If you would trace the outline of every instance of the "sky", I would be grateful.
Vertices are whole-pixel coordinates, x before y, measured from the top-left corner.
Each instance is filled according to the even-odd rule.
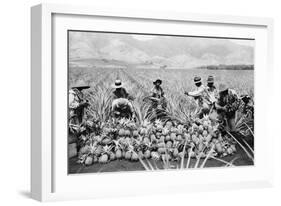
[[[240,39],[242,40],[234,39],[229,39],[229,41],[230,41],[237,44],[242,45],[253,47],[254,47],[254,41],[252,40]],[[150,40],[155,38],[155,36],[151,35],[130,35],[134,38],[141,41],[145,41]]]

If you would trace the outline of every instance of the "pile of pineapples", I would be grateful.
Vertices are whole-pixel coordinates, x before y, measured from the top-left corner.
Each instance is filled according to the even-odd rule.
[[[124,159],[130,161],[137,161],[141,159],[151,159],[155,161],[167,160],[172,161],[178,161],[185,157],[189,156],[192,158],[205,158],[207,154],[215,156],[223,156],[230,155],[236,152],[235,144],[227,136],[223,136],[218,129],[218,124],[210,120],[208,116],[206,116],[202,119],[198,119],[185,125],[175,121],[162,122],[158,120],[151,122],[144,121],[141,125],[138,125],[134,122],[129,120],[123,119],[117,122],[111,121],[102,125],[102,131],[99,135],[91,134],[87,139],[87,143],[80,149],[78,162],[82,164],[89,165],[97,163],[106,163],[117,160]]]

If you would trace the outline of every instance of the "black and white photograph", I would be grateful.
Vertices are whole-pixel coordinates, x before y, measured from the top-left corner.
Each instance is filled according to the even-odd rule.
[[[68,42],[68,109],[68,155],[68,174],[143,171],[219,168],[246,166],[254,166],[254,59],[255,39],[221,37],[155,34],[124,33],[97,31],[68,30],[67,36]]]

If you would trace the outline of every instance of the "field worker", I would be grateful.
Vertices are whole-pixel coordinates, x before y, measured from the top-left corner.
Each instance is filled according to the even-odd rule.
[[[129,95],[124,87],[124,86],[121,81],[122,80],[117,79],[115,82],[115,85],[114,83],[113,87],[115,90],[113,92],[114,97],[112,98],[116,99],[120,98],[124,98],[132,100],[133,98]]]
[[[161,86],[162,82],[162,80],[161,79],[157,79],[157,80],[153,82],[154,87],[153,88],[151,91],[151,96],[155,98],[159,99],[163,97],[164,97],[164,92]]]
[[[196,114],[200,117],[198,118],[203,118],[204,113],[205,114],[208,114],[209,110],[210,110],[207,98],[207,90],[205,86],[202,83],[201,77],[197,76],[194,79],[195,87],[196,85],[196,90],[191,92],[186,92],[184,93],[188,96],[194,97],[195,101],[196,99],[197,105]]]
[[[151,97],[152,97],[151,99],[153,103],[152,106],[153,108],[157,108],[157,107],[161,109],[163,109],[165,110],[167,106],[167,104],[166,100],[164,96],[164,92],[161,86],[162,82],[162,80],[161,79],[157,79],[157,80],[153,82],[154,87],[152,88],[151,93]]]
[[[149,96],[146,98],[144,99],[148,99],[150,101],[149,105],[150,104],[149,108],[148,108],[146,117],[150,116],[151,118],[152,116],[154,117],[150,119],[152,120],[164,118],[165,115],[166,117],[166,112],[167,102],[164,96],[164,92],[161,86],[162,82],[162,80],[160,79],[156,79],[153,83],[154,86],[153,87],[151,91]],[[153,115],[151,115],[152,113]]]
[[[243,101],[241,101],[241,105],[240,107],[242,111],[243,114],[248,117],[253,119],[254,117],[254,103],[252,98],[248,95],[243,95],[239,98]]]
[[[224,84],[220,84],[219,87],[219,91],[218,100],[215,105],[216,108],[219,115],[219,119],[221,120],[224,125],[226,130],[229,131],[234,131],[235,127],[235,118],[237,110],[239,109],[240,101],[238,96],[234,90],[230,89]]]
[[[81,124],[83,120],[84,116],[84,111],[87,106],[89,106],[89,104],[87,100],[85,100],[83,92],[83,90],[90,88],[90,86],[85,83],[84,82],[83,80],[79,80],[69,91],[69,100],[70,118],[70,123],[75,124]]]
[[[216,88],[214,84],[214,77],[210,75],[209,77],[208,75],[207,82],[207,95],[209,103],[211,104],[215,103],[218,97],[218,93]]]
[[[120,117],[131,118],[133,115],[133,111],[134,111],[132,103],[128,100],[133,100],[133,97],[132,97],[128,94],[121,81],[122,80],[117,79],[114,84],[113,87],[115,90],[113,91],[113,95],[112,110],[115,117]]]

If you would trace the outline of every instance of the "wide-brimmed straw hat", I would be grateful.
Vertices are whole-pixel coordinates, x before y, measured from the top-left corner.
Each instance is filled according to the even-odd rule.
[[[229,88],[225,85],[227,84],[220,83],[222,84],[219,84],[218,90],[220,91],[218,92],[222,92],[227,90]]]
[[[209,77],[208,75],[207,82],[208,83],[214,83],[214,77],[210,75]]]
[[[87,89],[91,87],[82,80],[78,80],[72,87],[72,88]]]
[[[154,81],[153,83],[155,86],[158,82],[161,86],[162,83],[162,80],[160,79],[158,79]]]
[[[197,76],[195,77],[194,78],[194,82],[195,84],[200,83],[202,83],[201,78],[202,77]]]
[[[119,88],[123,87],[123,84],[121,80],[119,79],[117,79],[113,85],[112,84],[113,88]]]

